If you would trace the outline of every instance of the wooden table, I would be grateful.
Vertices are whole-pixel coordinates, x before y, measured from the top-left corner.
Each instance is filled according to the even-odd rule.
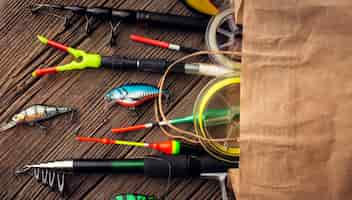
[[[43,45],[35,38],[38,33],[52,39],[91,52],[98,52],[102,55],[118,55],[141,58],[161,58],[174,59],[179,58],[183,54],[157,48],[149,47],[129,41],[129,34],[136,33],[190,46],[201,47],[203,43],[203,33],[195,33],[171,31],[160,28],[129,24],[122,25],[116,47],[112,48],[108,46],[110,29],[108,23],[97,23],[98,26],[90,36],[85,35],[83,30],[84,24],[84,19],[77,20],[69,30],[64,31],[63,21],[53,16],[33,16],[26,7],[33,2],[27,1],[13,0],[8,2],[0,12],[0,59],[1,67],[0,90],[0,118],[1,122],[5,121],[17,111],[29,105],[36,104],[42,104],[65,105],[80,108],[80,117],[81,135],[140,141],[159,141],[167,138],[157,128],[147,131],[128,134],[114,135],[109,132],[111,127],[127,126],[148,121],[153,118],[153,106],[150,104],[141,109],[138,118],[132,115],[124,108],[116,106],[106,111],[103,96],[108,90],[127,82],[139,82],[157,84],[161,75],[149,73],[121,72],[106,70],[88,70],[77,72],[70,72],[39,78],[31,78],[31,72],[40,66],[53,66],[71,61],[73,57]],[[44,134],[36,128],[21,126],[2,133],[0,140],[0,199],[61,199],[60,195],[51,191],[46,187],[36,182],[34,178],[27,176],[16,177],[13,173],[15,169],[26,164],[52,160],[75,158],[134,158],[153,153],[147,149],[86,143],[79,143],[75,141],[72,132],[78,125],[65,121],[65,117],[60,117],[52,121],[48,134]],[[115,194],[130,192],[160,195],[165,191],[167,180],[163,179],[153,179],[138,175],[90,175],[88,176],[70,176],[67,181],[68,187],[66,197],[70,199],[108,199]],[[179,116],[191,113],[194,100],[199,91],[209,79],[195,76],[173,75],[167,79],[167,85],[173,94],[173,100],[167,109],[168,117]],[[188,15],[192,13],[176,0],[120,0],[110,1],[88,0],[76,2],[68,0],[64,4],[78,4],[84,6],[104,6],[118,8],[142,9],[161,12]],[[170,199],[220,199],[220,191],[216,182],[196,179],[172,179]]]

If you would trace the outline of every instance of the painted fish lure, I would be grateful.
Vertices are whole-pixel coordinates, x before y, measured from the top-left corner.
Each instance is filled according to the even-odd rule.
[[[155,99],[159,94],[159,88],[153,85],[146,84],[140,83],[129,83],[116,88],[114,88],[107,93],[105,97],[105,100],[109,102],[113,102],[130,109],[133,110],[137,107],[148,101],[152,99]],[[162,94],[166,97],[167,100],[171,99],[170,98],[170,94],[169,90],[163,90]]]
[[[76,114],[77,110],[73,108],[56,106],[42,105],[37,104],[28,107],[14,115],[9,122],[7,122],[0,124],[0,132],[2,132],[9,129],[14,127],[19,124],[25,124],[33,126],[37,126],[43,129],[47,128],[39,123],[42,122],[42,121],[56,117],[56,116],[68,113]]]

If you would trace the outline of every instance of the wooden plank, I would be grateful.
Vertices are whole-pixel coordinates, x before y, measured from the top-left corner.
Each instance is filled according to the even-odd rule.
[[[172,52],[133,43],[127,40],[129,33],[140,33],[178,43],[183,43],[200,47],[201,41],[201,34],[180,32],[169,32],[158,29],[124,24],[121,29],[117,48],[110,48],[104,45],[108,42],[108,24],[99,24],[96,30],[88,37],[73,29],[79,29],[84,22],[80,20],[68,31],[64,32],[58,21],[47,16],[32,16],[28,13],[22,12],[26,4],[15,1],[8,4],[13,10],[6,13],[7,20],[0,24],[0,35],[4,36],[0,43],[6,41],[8,48],[4,49],[4,45],[0,45],[0,56],[4,72],[0,80],[1,120],[5,120],[17,110],[33,103],[40,103],[70,105],[78,107],[81,112],[81,135],[105,136],[123,139],[157,141],[164,137],[156,130],[146,132],[117,136],[112,136],[109,132],[110,127],[123,126],[144,122],[153,117],[152,105],[147,106],[142,109],[143,116],[133,117],[123,108],[114,108],[110,110],[104,110],[103,96],[106,91],[118,85],[129,81],[138,82],[157,83],[160,75],[147,73],[113,72],[108,70],[65,73],[53,76],[36,79],[30,77],[31,71],[41,64],[54,65],[69,62],[71,58],[39,44],[35,38],[35,34],[42,34],[60,41],[91,52],[98,52],[104,55],[120,55],[138,57],[163,58],[174,59],[183,55]],[[0,159],[4,164],[0,169],[0,187],[7,191],[0,193],[4,199],[25,199],[30,197],[52,199],[61,198],[58,194],[52,192],[29,177],[13,177],[13,169],[28,163],[67,158],[100,158],[104,157],[111,158],[136,157],[149,154],[149,150],[124,147],[106,146],[91,144],[80,144],[74,141],[71,132],[78,125],[66,124],[62,118],[53,121],[52,128],[47,135],[39,134],[37,129],[18,127],[8,132],[1,138]],[[70,191],[68,195],[73,199],[103,197],[109,197],[117,192],[147,191],[151,193],[160,194],[159,187],[165,185],[164,179],[155,180],[139,176],[75,176],[69,183]],[[172,115],[182,115],[190,112],[192,105],[187,95],[191,93],[193,98],[196,93],[207,80],[189,76],[173,75],[168,80],[169,87],[177,97],[167,110]],[[110,6],[125,8],[144,9],[163,12],[190,14],[183,6],[175,1],[164,1],[130,0],[128,1],[83,1],[79,5]],[[170,194],[178,199],[191,195],[204,186],[204,180],[182,180],[178,179],[172,181],[173,189]],[[26,25],[23,31],[19,30],[25,21]],[[13,23],[15,28],[10,28]],[[66,5],[71,2],[65,1]]]

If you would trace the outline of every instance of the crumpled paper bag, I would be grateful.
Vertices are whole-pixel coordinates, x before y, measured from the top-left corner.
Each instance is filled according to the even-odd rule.
[[[288,0],[241,0],[243,11],[243,48],[241,84],[241,133],[240,200],[256,199],[260,200],[287,199],[316,199],[323,200],[352,199],[352,41],[352,0],[327,0],[323,1],[313,0],[298,1]]]

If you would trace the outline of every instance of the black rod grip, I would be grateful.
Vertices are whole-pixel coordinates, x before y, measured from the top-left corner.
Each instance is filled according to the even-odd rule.
[[[142,159],[128,159],[120,160],[92,159],[83,159],[79,160],[75,160],[73,163],[73,172],[76,173],[104,173],[102,174],[111,173],[141,173],[141,175],[144,171],[144,160]]]
[[[161,73],[165,72],[166,69],[169,65],[171,63],[164,59],[130,59],[121,57],[113,56],[104,56],[102,57],[101,66],[103,67],[110,68],[114,70],[120,70],[122,71],[133,70],[151,72],[156,72]],[[179,72],[184,73],[185,71],[184,67],[185,63],[178,63],[177,66],[173,67],[172,72]]]
[[[201,173],[214,172],[227,172],[227,169],[234,168],[233,164],[226,163],[222,161],[217,160],[208,156],[203,156],[199,157],[186,155],[174,156],[161,155],[159,156],[151,156],[145,157],[145,164],[144,171],[145,175],[152,177],[198,177]]]
[[[183,29],[205,30],[209,21],[209,18],[205,17],[198,17],[184,16],[168,14],[159,13],[144,11],[138,11],[136,14],[136,18],[137,22],[140,22],[148,24],[153,25],[167,26],[172,28]]]
[[[194,156],[205,155],[207,153],[201,145],[195,145],[182,142],[181,145],[180,150],[181,148],[181,153],[184,155],[196,155]]]

